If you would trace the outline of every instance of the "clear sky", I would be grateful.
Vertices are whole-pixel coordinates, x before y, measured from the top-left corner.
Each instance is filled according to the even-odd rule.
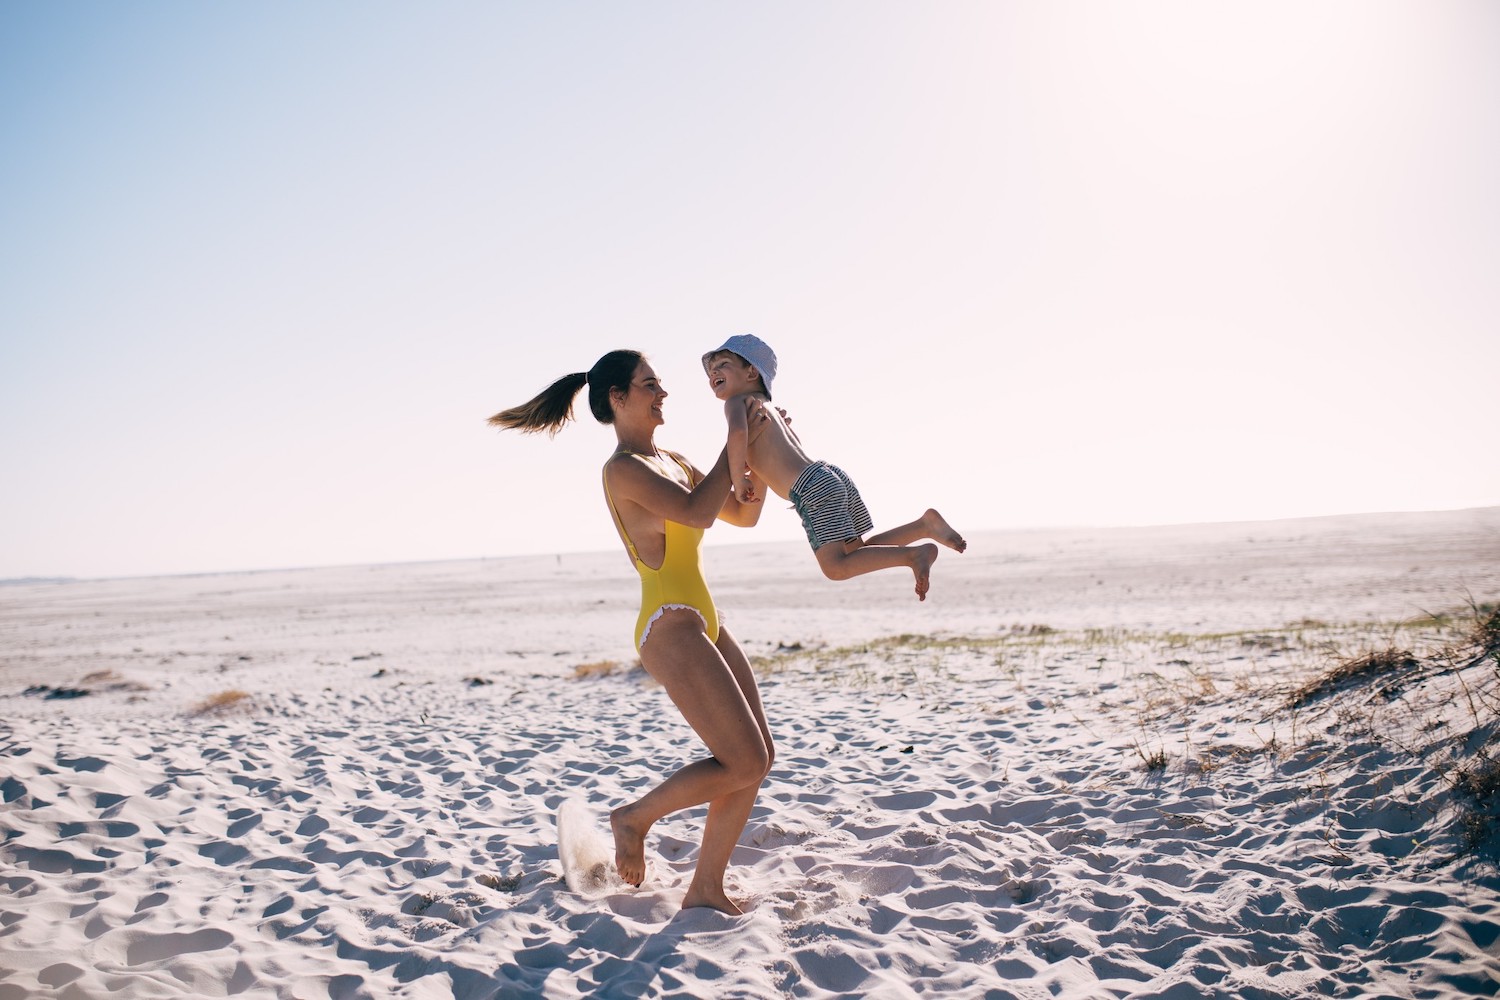
[[[889,3],[105,2],[10,0],[0,10],[0,576],[113,576],[596,550],[617,546],[598,484],[614,435],[587,417],[552,440],[495,432],[483,419],[618,346],[648,352],[671,393],[659,441],[709,465],[723,442],[722,411],[707,389],[697,357],[733,332],[757,332],[782,356],[776,392],[810,449],[852,473],[882,527],[938,505],[960,529],[1159,523],[1500,504],[1495,382],[1500,357],[1500,6],[1487,1]],[[715,528],[718,543],[799,538],[795,515],[776,503],[755,532]]]

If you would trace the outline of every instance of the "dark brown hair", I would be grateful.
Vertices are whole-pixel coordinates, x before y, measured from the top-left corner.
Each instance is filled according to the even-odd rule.
[[[528,402],[502,411],[488,418],[488,423],[502,428],[519,430],[526,433],[546,432],[553,436],[572,416],[573,402],[580,388],[587,384],[590,410],[598,422],[608,425],[613,423],[614,417],[609,395],[615,388],[628,392],[634,373],[645,357],[640,352],[629,350],[615,350],[601,357],[587,373],[573,373],[559,378]]]

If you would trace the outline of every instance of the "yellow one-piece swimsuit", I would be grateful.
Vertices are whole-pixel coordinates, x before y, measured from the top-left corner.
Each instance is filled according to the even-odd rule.
[[[700,546],[704,530],[665,519],[665,553],[660,567],[652,568],[642,561],[621,520],[609,489],[606,475],[604,489],[615,523],[626,544],[642,583],[641,607],[635,629],[635,643],[638,650],[643,646],[655,621],[667,610],[678,609],[692,610],[700,616],[710,641],[717,642],[720,624],[719,616],[702,573]],[[682,469],[690,485],[695,485],[691,468],[676,454],[664,451]]]

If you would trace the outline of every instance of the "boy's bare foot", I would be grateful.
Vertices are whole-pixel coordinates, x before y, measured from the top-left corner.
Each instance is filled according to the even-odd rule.
[[[614,809],[610,815],[610,823],[615,843],[616,855],[615,861],[617,870],[622,880],[639,888],[645,877],[644,837],[648,828],[639,828],[630,820],[629,805]]]
[[[934,509],[928,509],[922,517],[922,521],[927,532],[928,537],[956,551],[961,552],[966,551],[967,541],[949,525],[939,512]]]
[[[937,546],[930,543],[913,547],[914,556],[913,569],[915,576],[915,589],[919,600],[924,601],[930,586],[930,571],[932,566],[939,554]]]
[[[744,911],[721,891],[713,892],[698,892],[690,888],[683,901],[682,905],[683,909],[694,907],[708,907],[733,916],[743,915]]]

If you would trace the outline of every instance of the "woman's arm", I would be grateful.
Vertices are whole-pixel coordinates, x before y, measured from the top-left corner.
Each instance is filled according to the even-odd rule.
[[[718,519],[738,527],[754,527],[758,522],[763,504],[759,501],[743,504],[738,501],[732,492],[728,492],[717,514]],[[757,496],[764,496],[765,484],[752,473],[750,479]],[[694,478],[698,480],[705,478],[701,472],[691,462],[679,455],[679,459],[685,463],[692,472]],[[721,453],[720,459],[721,465],[726,459],[727,453]]]
[[[693,527],[705,528],[710,527],[724,505],[729,489],[728,464],[726,454],[721,452],[715,467],[690,490],[651,467],[649,463],[638,456],[620,454],[610,460],[606,468],[611,493],[617,504],[624,499],[633,502],[656,516]]]

